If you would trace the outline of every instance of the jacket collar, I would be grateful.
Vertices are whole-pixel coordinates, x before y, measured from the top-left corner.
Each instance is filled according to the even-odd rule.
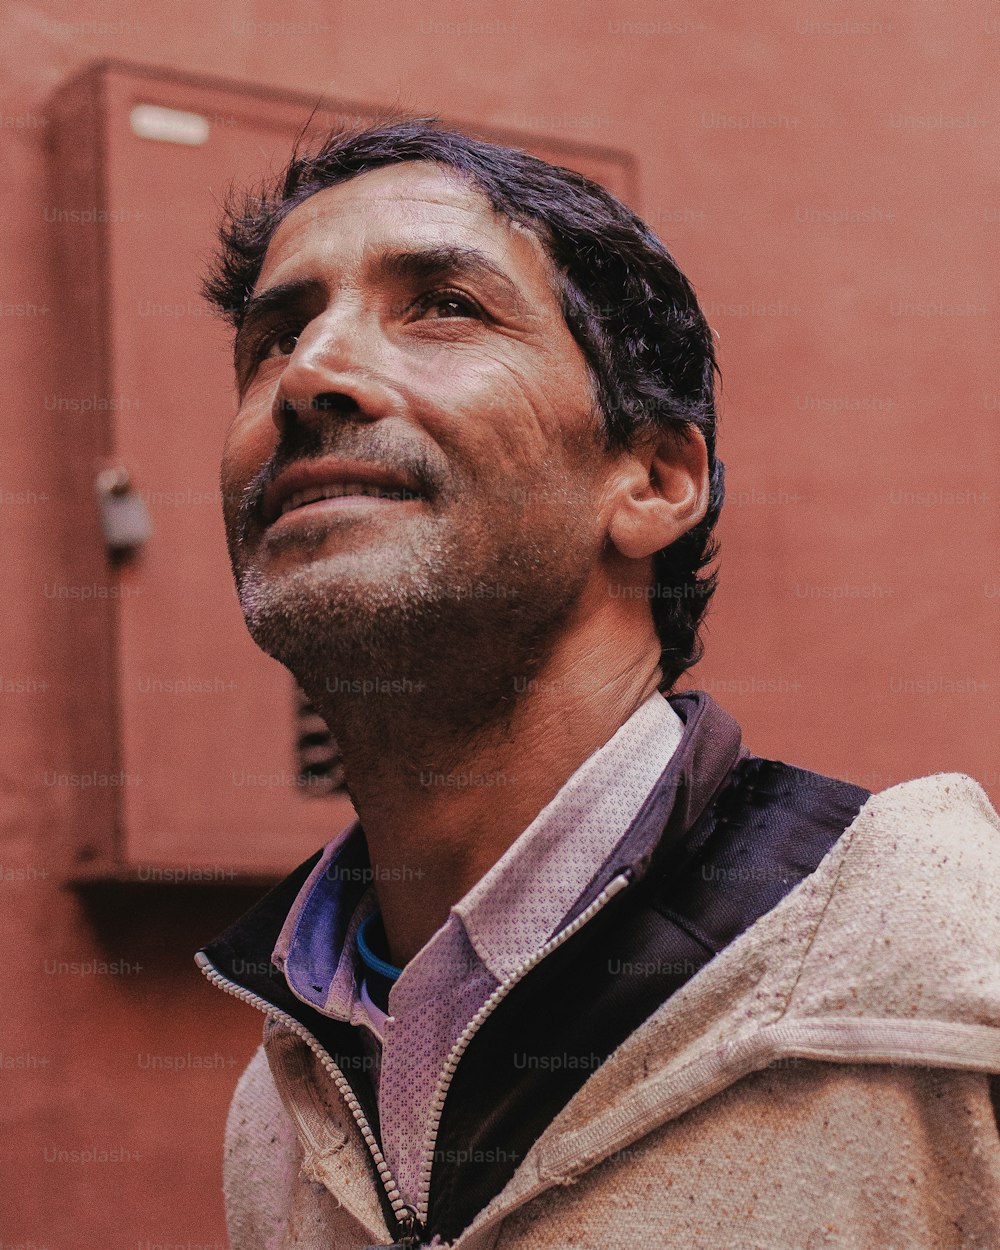
[[[668,701],[684,723],[684,733],[669,763],[617,847],[578,899],[566,923],[584,910],[614,878],[626,871],[634,881],[644,876],[659,844],[669,845],[691,826],[720,788],[737,760],[746,754],[735,719],[703,691],[690,691],[669,696]],[[293,909],[304,914],[313,896],[310,879],[339,866],[338,879],[342,888],[336,912],[345,924],[373,876],[360,826],[356,823],[303,863],[216,939],[198,952],[198,963],[208,963],[228,981],[286,1011],[292,995],[304,1012],[319,1015],[309,1004],[309,987],[297,986],[294,996],[272,956]]]

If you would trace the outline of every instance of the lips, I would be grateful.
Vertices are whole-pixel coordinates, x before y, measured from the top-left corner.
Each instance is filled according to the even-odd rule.
[[[261,505],[261,514],[265,524],[269,525],[288,512],[318,500],[351,496],[365,496],[400,501],[423,498],[416,483],[409,475],[383,466],[352,460],[326,459],[299,461],[282,472],[265,491]]]

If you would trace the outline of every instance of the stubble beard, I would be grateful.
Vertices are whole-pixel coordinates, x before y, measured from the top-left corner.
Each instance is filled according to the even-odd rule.
[[[349,739],[390,734],[402,753],[409,739],[411,762],[426,754],[418,740],[437,741],[437,759],[445,740],[466,746],[492,733],[502,735],[523,695],[545,665],[587,580],[591,558],[563,516],[564,525],[550,524],[544,532],[509,529],[491,535],[489,551],[478,553],[456,537],[461,527],[453,524],[449,530],[422,521],[406,546],[379,544],[368,557],[306,559],[280,575],[268,576],[253,564],[236,571],[239,596],[249,632],[258,646],[290,670],[346,749]],[[306,532],[300,541],[321,543],[324,532],[320,526],[311,539]],[[369,692],[357,698],[352,688]]]

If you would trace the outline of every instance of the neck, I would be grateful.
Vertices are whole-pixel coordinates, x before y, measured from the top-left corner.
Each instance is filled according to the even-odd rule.
[[[490,869],[570,777],[656,691],[660,677],[658,643],[643,603],[639,630],[634,605],[605,599],[598,612],[581,607],[575,626],[564,634],[542,664],[521,666],[525,676],[512,678],[509,654],[493,672],[485,660],[451,668],[434,679],[411,680],[388,692],[369,680],[367,695],[344,681],[306,689],[337,740],[342,753],[348,788],[365,833],[393,964],[405,965],[445,921],[450,908]],[[484,645],[483,655],[493,657],[498,650]],[[485,721],[475,714],[476,708],[489,710]]]

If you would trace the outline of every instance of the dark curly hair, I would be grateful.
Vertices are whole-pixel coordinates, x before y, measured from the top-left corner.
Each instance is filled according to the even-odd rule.
[[[332,133],[303,151],[301,135],[287,166],[270,185],[228,193],[219,230],[221,244],[203,284],[203,294],[238,331],[273,234],[283,218],[314,193],[378,167],[409,161],[433,161],[470,180],[498,213],[532,230],[542,243],[556,273],[565,321],[586,358],[603,421],[607,450],[628,450],[644,432],[663,430],[682,440],[691,426],[704,435],[709,455],[710,499],[703,521],[654,556],[649,601],[661,646],[662,690],[667,691],[704,653],[698,629],[716,587],[717,571],[700,574],[719,552],[713,533],[724,499],[724,465],[716,458],[715,357],[712,335],[691,286],[665,247],[638,216],[591,179],[517,150],[442,128],[436,118],[406,118]]]

